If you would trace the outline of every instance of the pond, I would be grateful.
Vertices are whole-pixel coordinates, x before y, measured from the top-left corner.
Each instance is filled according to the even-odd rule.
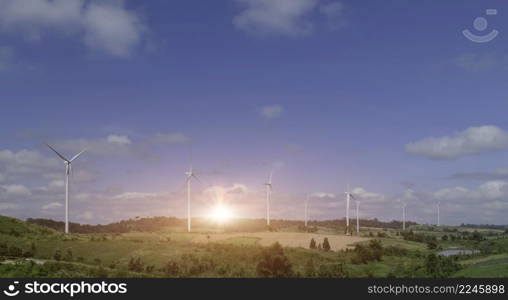
[[[458,249],[452,249],[450,250],[445,250],[438,252],[438,255],[444,256],[463,255],[467,255],[476,254],[480,252],[477,250]]]

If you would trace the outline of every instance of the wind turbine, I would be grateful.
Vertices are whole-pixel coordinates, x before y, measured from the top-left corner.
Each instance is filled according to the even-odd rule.
[[[346,234],[349,234],[350,229],[349,214],[350,206],[350,202],[351,198],[355,200],[356,200],[352,193],[350,192],[349,191],[349,186],[347,192],[345,192],[346,196]]]
[[[190,234],[191,231],[191,182],[192,178],[195,178],[199,180],[195,175],[193,171],[192,160],[188,171],[184,173],[187,177],[186,179],[187,189],[187,229]]]
[[[356,200],[356,230],[358,234],[360,232],[359,217],[359,213],[360,201],[358,200]]]
[[[266,189],[267,207],[267,217],[266,215],[267,221],[267,226],[270,226],[270,204],[272,188],[272,182],[273,172],[273,168],[271,172],[270,171],[269,179],[267,183],[265,183]]]
[[[48,147],[54,152],[64,161],[65,167],[66,176],[65,189],[65,233],[69,233],[69,220],[68,216],[69,210],[69,176],[71,172],[72,167],[72,162],[77,159],[80,155],[86,151],[86,149],[83,150],[71,158],[70,160],[65,157],[48,144],[45,145]]]
[[[437,207],[437,225],[439,228],[440,224],[440,202],[438,202]]]
[[[404,202],[402,203],[403,215],[403,230],[407,229],[406,228],[406,207],[408,205]]]
[[[309,194],[307,194],[305,200],[304,213],[305,211],[304,215],[305,227],[307,227],[308,219],[308,208]]]

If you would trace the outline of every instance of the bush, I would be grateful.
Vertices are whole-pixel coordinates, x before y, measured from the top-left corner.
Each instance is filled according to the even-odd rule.
[[[343,278],[348,277],[348,275],[346,271],[345,273],[344,267],[345,266],[341,263],[337,264],[321,264],[318,270],[318,277],[323,278]]]
[[[56,249],[54,253],[53,257],[56,261],[60,261],[62,258],[61,251],[58,249]]]
[[[73,254],[71,249],[67,249],[66,252],[66,254],[64,260],[68,261],[72,261],[73,257]]]
[[[21,257],[23,253],[22,249],[18,247],[14,246],[10,246],[12,247],[9,247],[8,254],[11,256],[17,257]]]
[[[428,241],[427,244],[427,248],[431,250],[436,249],[438,245],[437,244],[435,241]]]
[[[177,276],[180,272],[180,267],[178,263],[173,261],[168,261],[161,269],[161,271],[165,274],[169,276]]]
[[[263,250],[262,254],[262,258],[257,267],[257,272],[258,276],[263,277],[275,277],[280,278],[289,277],[293,276],[292,266],[288,259],[284,254],[284,251],[281,245],[277,242],[268,248]]]
[[[451,257],[437,256],[434,254],[430,254],[426,257],[425,264],[425,270],[427,274],[431,277],[436,278],[444,278],[448,277],[452,274],[461,269],[461,265],[456,262],[456,258],[452,256]]]
[[[330,252],[331,247],[330,245],[327,237],[325,237],[323,243],[322,247],[324,251],[328,252],[329,250]]]
[[[141,260],[141,258],[137,257],[139,258],[133,259],[135,258],[131,258],[128,264],[128,270],[130,271],[139,272],[143,272],[144,268],[144,264]]]
[[[353,264],[365,264],[371,261],[380,261],[382,257],[383,253],[383,248],[379,240],[371,240],[368,245],[358,244],[355,247],[353,251],[355,254],[352,259]]]
[[[315,249],[317,248],[316,243],[313,237],[310,242],[309,248],[311,249]]]

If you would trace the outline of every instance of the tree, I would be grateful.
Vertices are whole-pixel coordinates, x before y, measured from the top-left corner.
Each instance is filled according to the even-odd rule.
[[[313,237],[310,242],[309,248],[311,249],[315,249],[317,248],[316,243]]]
[[[436,249],[437,247],[437,243],[434,241],[428,241],[427,244],[428,249],[433,250],[431,249]]]
[[[71,249],[69,248],[66,250],[66,254],[64,260],[68,261],[72,261],[73,258],[73,254]]]
[[[56,249],[54,253],[54,254],[53,258],[58,261],[60,261],[62,257],[61,252],[59,249]]]
[[[329,250],[330,252],[331,247],[330,245],[327,237],[325,237],[323,243],[322,247],[324,251],[328,252]]]
[[[319,243],[317,248],[320,252],[322,250],[322,246],[321,243]]]
[[[161,271],[167,275],[171,276],[175,276],[179,274],[180,270],[180,268],[178,263],[173,261],[169,261],[162,267]]]
[[[128,270],[130,271],[139,272],[143,272],[144,268],[144,264],[141,260],[141,258],[137,257],[139,258],[133,259],[135,258],[131,258],[128,265]]]
[[[257,266],[257,270],[258,276],[265,277],[270,277],[279,278],[290,277],[293,275],[292,266],[288,259],[284,254],[284,251],[281,245],[277,242],[269,247],[263,250],[262,254],[262,258]]]

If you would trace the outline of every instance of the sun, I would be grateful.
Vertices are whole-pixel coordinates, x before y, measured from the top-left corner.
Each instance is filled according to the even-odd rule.
[[[227,221],[233,217],[233,215],[230,209],[229,209],[223,205],[217,205],[213,210],[210,216],[211,219],[219,223],[223,223]]]

